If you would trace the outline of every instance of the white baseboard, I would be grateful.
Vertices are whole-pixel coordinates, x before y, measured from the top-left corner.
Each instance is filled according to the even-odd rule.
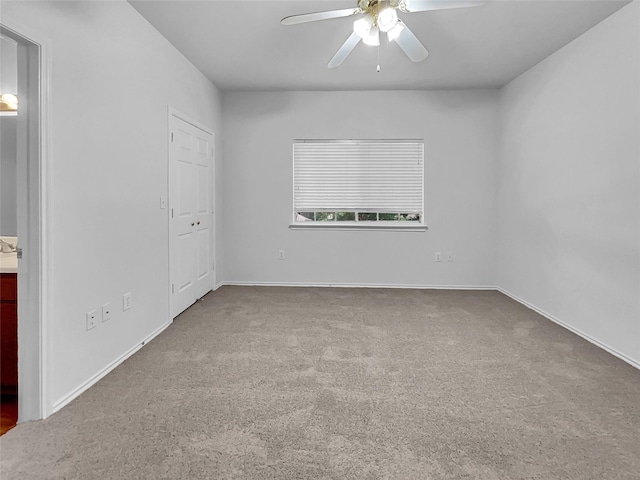
[[[143,340],[124,353],[74,390],[59,400],[54,403],[51,414],[56,412],[68,404],[95,384],[149,342],[167,328],[173,321],[169,320],[154,331]]]
[[[591,343],[597,346],[634,367],[640,370],[640,363],[606,344],[592,337],[585,333],[526,301],[510,292],[502,288],[498,287],[497,290],[502,293],[553,322],[579,336]]]
[[[250,282],[226,281],[216,284],[214,290],[226,285],[233,286],[263,286],[286,287],[315,287],[338,288],[375,288],[453,290],[459,290],[498,291],[537,313],[597,346],[634,367],[640,370],[640,363],[606,344],[594,338],[512,293],[500,287],[481,285],[432,285],[394,284],[388,285],[374,284],[334,283],[329,284],[319,283],[291,282]],[[54,403],[51,413],[58,411],[86,391],[167,328],[173,322],[170,320],[163,324],[143,340],[124,353],[92,377],[68,394]]]
[[[261,286],[284,287],[309,287],[332,288],[365,288],[388,289],[423,289],[446,290],[497,290],[497,286],[475,285],[428,285],[406,284],[369,284],[347,283],[286,282],[256,282],[234,281],[227,281],[217,284],[216,289],[224,285],[234,286]]]

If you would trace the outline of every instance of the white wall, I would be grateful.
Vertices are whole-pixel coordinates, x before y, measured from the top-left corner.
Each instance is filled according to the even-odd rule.
[[[7,236],[17,236],[17,193],[16,189],[17,145],[17,116],[1,116],[0,121],[0,235]]]
[[[499,210],[500,218],[498,286],[640,366],[640,118],[640,4],[636,1],[622,9],[506,86],[501,93],[501,149]]]
[[[0,94],[4,94],[8,93],[17,95],[18,91],[17,84],[17,44],[11,39],[0,35]]]
[[[105,368],[169,321],[168,288],[168,211],[160,209],[159,197],[167,194],[167,107],[171,106],[219,132],[220,128],[219,94],[216,88],[127,3],[118,2],[3,2],[3,20],[9,18],[35,32],[48,44],[51,55],[50,101],[51,155],[48,167],[51,175],[50,201],[52,314],[47,320],[53,336],[51,354],[50,403],[55,406],[65,401]],[[114,318],[87,333],[85,313],[111,301]],[[132,291],[133,307],[122,312],[122,294]]]
[[[17,117],[13,116],[1,116],[0,122],[0,235],[17,236],[17,228],[16,166],[17,151],[17,139],[16,135]],[[10,93],[17,94],[17,44],[6,37],[0,37],[0,94]]]
[[[497,160],[497,91],[452,91],[408,92],[367,91],[363,92],[321,92],[223,93],[224,168],[225,172],[223,226],[225,249],[225,280],[229,282],[266,283],[408,285],[495,286],[494,263],[495,226],[495,171]],[[426,232],[289,230],[292,206],[292,138],[425,138],[425,217],[429,228]],[[433,259],[435,251],[454,252],[454,262],[435,263]],[[278,249],[285,249],[286,260],[278,260]]]

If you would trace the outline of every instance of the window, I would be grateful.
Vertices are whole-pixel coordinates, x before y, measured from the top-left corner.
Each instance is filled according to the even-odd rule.
[[[424,227],[423,210],[424,161],[423,160],[423,140],[295,140],[293,145],[294,155],[294,174],[293,227],[321,226],[330,227],[388,227],[393,228]]]

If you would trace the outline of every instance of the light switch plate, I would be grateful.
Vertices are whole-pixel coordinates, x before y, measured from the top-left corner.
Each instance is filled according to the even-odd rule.
[[[125,311],[132,307],[132,296],[131,292],[130,292],[123,295],[123,311]]]

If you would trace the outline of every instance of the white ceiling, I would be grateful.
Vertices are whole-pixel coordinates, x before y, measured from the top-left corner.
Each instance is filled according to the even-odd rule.
[[[356,0],[209,0],[149,1],[128,0],[137,10],[221,90],[339,90],[500,88],[625,5],[629,1],[601,0],[494,0],[479,7],[404,14],[399,15],[431,53],[423,63],[412,63],[394,42],[390,44],[381,36],[380,58],[381,72],[376,74],[378,49],[360,43],[338,69],[328,69],[326,65],[351,32],[354,17],[290,26],[280,26],[280,19],[289,15],[356,6]]]

